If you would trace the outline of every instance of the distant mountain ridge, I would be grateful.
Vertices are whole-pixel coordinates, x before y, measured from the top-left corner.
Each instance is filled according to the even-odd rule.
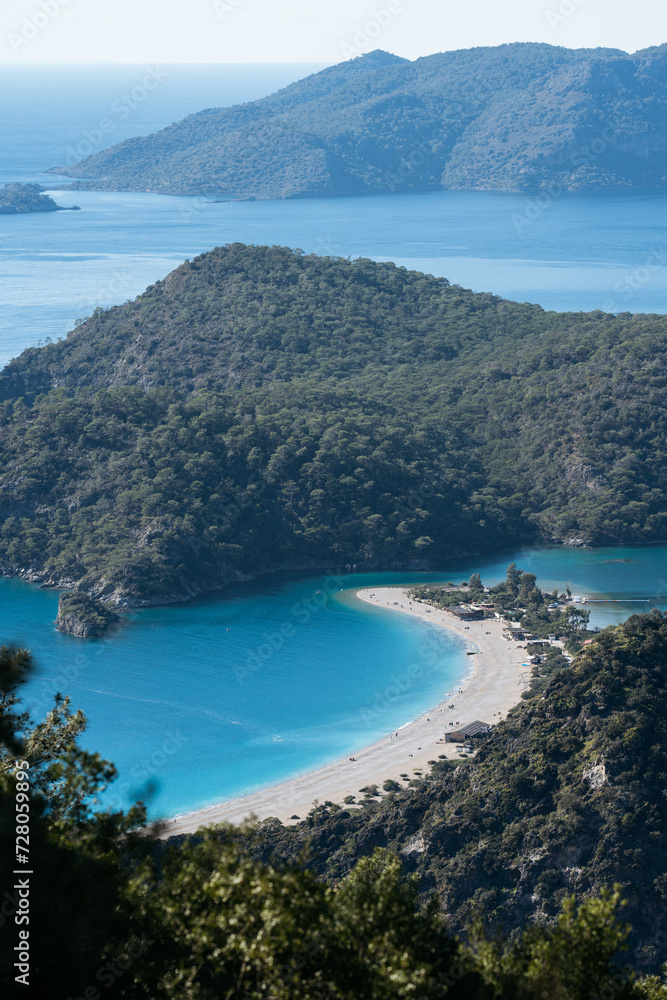
[[[132,138],[68,167],[55,166],[52,171],[88,181],[92,188],[225,197],[236,199],[310,197],[445,189],[519,191],[558,187],[569,190],[660,188],[667,184],[667,45],[630,54],[614,49],[574,50],[542,44],[518,43],[435,54],[411,62],[379,50],[318,72],[266,98],[233,107],[205,109],[150,136]]]

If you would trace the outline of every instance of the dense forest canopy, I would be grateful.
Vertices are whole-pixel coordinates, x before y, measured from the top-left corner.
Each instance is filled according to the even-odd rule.
[[[348,567],[432,567],[453,556],[478,553],[526,539],[617,543],[665,539],[667,415],[665,408],[667,318],[656,316],[552,313],[450,285],[447,281],[387,264],[311,256],[284,248],[232,244],[185,263],[130,304],[97,312],[61,342],[25,352],[0,373],[0,568],[84,590],[120,603],[184,598],[247,575],[283,568]]]
[[[54,172],[88,180],[94,188],[237,198],[281,198],[455,189],[508,191],[660,188],[666,185],[665,156],[667,145],[667,45],[630,54],[614,49],[574,50],[542,44],[512,44],[435,54],[411,62],[379,50],[321,71],[268,97],[239,106],[204,110],[149,136],[130,139],[75,163],[53,165]]]

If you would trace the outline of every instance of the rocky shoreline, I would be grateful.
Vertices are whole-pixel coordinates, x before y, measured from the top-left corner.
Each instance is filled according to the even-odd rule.
[[[61,594],[59,601],[58,614],[56,620],[56,630],[83,638],[100,637],[105,634],[110,625],[120,620],[120,616],[100,601],[80,591],[73,590]]]
[[[388,565],[372,563],[351,563],[343,565],[313,561],[263,566],[250,573],[237,570],[218,575],[216,579],[183,581],[182,589],[167,593],[138,596],[136,586],[134,595],[101,577],[75,580],[69,577],[55,575],[37,566],[0,566],[0,576],[16,577],[44,588],[65,590],[89,597],[101,607],[117,611],[127,611],[181,604],[219,591],[232,584],[250,582],[261,577],[283,572],[333,573],[342,575],[365,572],[431,572],[440,569],[446,573],[446,567],[432,567],[420,559],[409,564],[399,563]],[[591,538],[578,538],[567,537],[559,541],[539,539],[523,540],[526,544],[547,544],[591,548],[597,547]],[[452,558],[476,558],[489,553],[471,552],[457,552]]]
[[[388,565],[372,563],[352,563],[341,565],[315,561],[262,566],[253,572],[246,573],[240,570],[234,570],[213,580],[193,581],[184,582],[182,589],[174,592],[143,597],[132,595],[106,581],[104,577],[74,580],[70,577],[61,577],[35,567],[0,566],[0,575],[7,577],[17,577],[46,589],[64,589],[89,596],[103,606],[119,611],[175,605],[222,590],[227,586],[237,583],[247,583],[259,578],[285,572],[328,573],[339,575],[367,572],[432,572],[432,567],[422,560],[416,560],[410,563],[397,563]],[[464,557],[475,558],[482,553],[459,553],[453,558]]]

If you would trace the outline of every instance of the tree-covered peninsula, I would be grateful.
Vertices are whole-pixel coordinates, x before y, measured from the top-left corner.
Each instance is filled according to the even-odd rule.
[[[69,209],[63,206],[59,206],[50,196],[44,193],[44,188],[37,184],[22,184],[14,183],[5,185],[0,191],[0,214],[5,215],[51,212],[70,210],[78,210],[78,206],[73,206]]]
[[[285,198],[437,190],[551,191],[644,188],[663,188],[667,183],[667,45],[630,54],[614,49],[574,50],[542,44],[514,44],[441,53],[410,61],[377,50],[305,78],[266,98],[234,107],[205,109],[152,135],[132,138],[75,163],[53,165],[54,172],[86,180],[95,188],[234,198]]]
[[[452,286],[448,281],[387,264],[312,256],[285,248],[232,244],[186,262],[131,303],[96,313],[59,343],[26,351],[0,373],[0,567],[3,572],[81,590],[118,605],[180,600],[240,579],[282,568],[437,568],[449,557],[471,555],[525,540],[595,544],[661,540],[667,531],[666,317],[552,312]]]

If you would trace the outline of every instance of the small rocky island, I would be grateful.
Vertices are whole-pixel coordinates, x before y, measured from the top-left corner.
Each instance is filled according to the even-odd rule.
[[[74,590],[66,592],[60,595],[56,625],[56,630],[82,637],[100,637],[105,633],[109,625],[119,620],[119,616],[106,605],[97,599],[93,598],[82,592]]]
[[[38,212],[50,212],[70,210],[80,210],[79,206],[66,207],[57,205],[51,197],[43,193],[45,189],[38,184],[26,184],[12,183],[4,186],[0,191],[0,214],[24,214]]]

